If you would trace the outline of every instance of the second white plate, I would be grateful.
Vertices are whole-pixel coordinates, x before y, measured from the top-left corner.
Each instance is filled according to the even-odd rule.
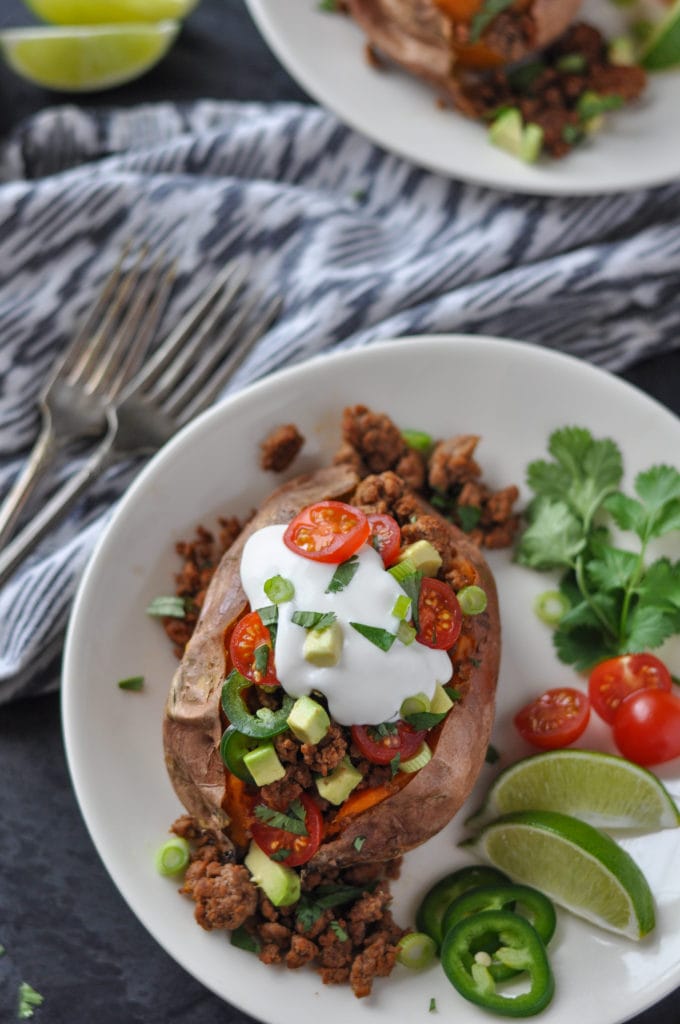
[[[584,195],[617,192],[666,183],[680,176],[680,134],[675,129],[680,98],[680,71],[652,76],[643,102],[608,117],[604,131],[564,159],[525,164],[488,143],[484,127],[436,104],[434,93],[425,84],[396,69],[377,70],[365,59],[363,34],[348,17],[323,11],[318,0],[246,0],[252,15],[269,46],[288,71],[311,96],[345,122],[387,150],[443,175],[514,192],[553,195]],[[603,0],[585,0],[582,18],[615,28],[611,4]]]

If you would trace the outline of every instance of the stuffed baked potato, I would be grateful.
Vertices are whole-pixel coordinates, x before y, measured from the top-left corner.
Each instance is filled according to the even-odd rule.
[[[242,865],[255,845],[300,876],[302,892],[324,880],[355,876],[363,864],[375,882],[404,853],[429,839],[449,822],[469,794],[485,758],[492,725],[500,652],[500,621],[494,580],[477,543],[427,502],[423,488],[415,489],[393,471],[368,472],[387,464],[371,450],[371,429],[364,454],[283,484],[263,504],[220,560],[205,597],[198,622],[174,677],[166,705],[163,732],[166,766],[175,789],[190,818],[178,831],[200,841],[199,864],[184,889],[198,901],[195,876],[200,875],[200,893],[205,892],[204,850],[219,862],[220,883],[239,891],[238,911],[217,917],[204,910],[197,914],[204,927],[255,928],[252,883]],[[225,756],[224,738],[243,722],[287,714],[297,692],[283,676],[279,687],[274,666],[285,663],[280,617],[275,644],[266,635],[265,660],[244,667],[234,640],[251,613],[242,577],[249,580],[249,552],[274,531],[288,546],[286,566],[305,563],[316,556],[288,542],[293,528],[310,510],[330,504],[343,515],[373,524],[354,553],[341,553],[313,566],[329,580],[337,566],[364,560],[400,595],[402,586],[411,598],[401,597],[416,623],[415,602],[420,610],[419,630],[404,621],[406,639],[387,636],[393,647],[438,657],[438,690],[450,682],[443,704],[428,717],[429,697],[424,695],[425,718],[403,723],[397,702],[388,715],[368,719],[345,711],[336,721],[331,687],[323,693],[325,667],[313,666],[319,685],[306,690],[325,716],[328,724],[320,737],[300,735],[291,718],[266,739],[281,770],[275,782],[260,779]],[[454,591],[472,587],[485,602],[477,614],[461,614]],[[344,796],[332,795],[323,782],[341,770],[352,774],[352,785]],[[426,470],[400,440],[402,454],[396,460],[408,476]],[[296,803],[307,827],[304,840],[285,831]],[[393,552],[387,557],[376,521],[391,521]],[[435,563],[413,570],[414,549],[434,551]],[[435,597],[436,621],[428,617],[423,601],[433,593],[447,592],[442,606]],[[441,618],[441,607],[456,609],[455,642],[450,646],[449,619]],[[408,693],[415,695],[433,687],[415,678]],[[372,414],[359,406],[355,416],[366,428]],[[387,660],[387,650],[371,652],[372,644],[359,638],[368,652]],[[478,439],[462,439],[468,457]],[[420,587],[417,592],[400,581],[405,574]],[[479,471],[469,456],[466,464],[473,476]],[[284,908],[301,897],[299,887],[295,898],[282,899]],[[389,565],[396,562],[404,571],[393,576]],[[454,501],[467,480],[454,486]],[[309,808],[314,810],[314,829],[310,825]],[[245,736],[252,750],[258,741]]]

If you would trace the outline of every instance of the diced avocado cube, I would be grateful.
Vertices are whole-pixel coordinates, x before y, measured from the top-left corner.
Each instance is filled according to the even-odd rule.
[[[509,108],[502,111],[493,121],[488,131],[490,142],[515,156],[519,155],[522,141],[523,125],[521,113],[518,108]]]
[[[446,692],[441,684],[437,682],[433,696],[430,702],[430,711],[437,714],[441,714],[447,712],[453,706],[454,702]]]
[[[270,859],[255,842],[251,842],[249,850],[244,860],[244,864],[250,871],[254,884],[261,888],[274,906],[288,906],[298,901],[300,897],[300,877],[293,869]]]
[[[400,552],[397,560],[399,564],[408,559],[424,576],[435,576],[442,564],[442,559],[436,548],[428,540],[422,539],[406,546]]]
[[[305,660],[319,667],[331,667],[337,664],[340,658],[343,642],[342,628],[338,622],[334,621],[331,625],[321,630],[309,629],[304,642],[303,653]]]
[[[519,155],[524,162],[533,163],[537,161],[542,152],[544,136],[544,130],[537,124],[530,122],[524,128],[521,141]]]
[[[328,776],[316,778],[317,790],[322,798],[337,806],[343,803],[362,779],[362,773],[353,766],[349,759],[345,758]]]
[[[624,36],[614,37],[609,43],[608,50],[608,59],[611,64],[618,66],[633,66],[637,61],[637,55],[635,42],[631,36]]]
[[[243,762],[258,786],[264,786],[285,777],[285,770],[272,743],[263,743],[243,755]]]
[[[316,745],[326,734],[330,726],[330,718],[322,705],[306,695],[296,700],[287,719],[287,725],[293,733],[301,742]]]

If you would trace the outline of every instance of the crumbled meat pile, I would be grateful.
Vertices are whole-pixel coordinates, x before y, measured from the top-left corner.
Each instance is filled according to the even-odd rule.
[[[225,836],[204,830],[190,817],[182,817],[172,830],[192,843],[192,859],[181,891],[196,901],[195,918],[204,929],[240,930],[263,961],[294,968],[313,963],[325,983],[349,983],[357,996],[369,995],[374,977],[388,976],[396,960],[397,944],[405,932],[395,924],[390,911],[390,880],[398,875],[399,861],[361,865],[324,875],[302,870],[302,900],[290,907],[275,907],[253,883],[246,868],[235,862],[234,846]],[[442,556],[441,576],[457,590],[477,580],[475,567],[458,554],[446,525],[422,504],[424,498],[444,516],[464,528],[477,544],[493,548],[511,545],[520,520],[513,509],[519,493],[514,485],[494,491],[483,482],[475,454],[480,437],[465,434],[433,444],[426,454],[409,446],[391,418],[358,405],[345,409],[342,422],[343,442],[334,460],[355,466],[361,479],[351,501],[367,512],[389,513],[400,523],[404,543],[427,538]],[[258,790],[258,800],[281,813],[313,786],[313,775],[329,775],[347,755],[363,776],[356,790],[392,784],[392,766],[369,763],[356,748],[348,728],[334,723],[317,745],[302,743],[287,732],[273,739],[277,753],[285,769],[285,777]],[[176,577],[176,593],[185,599],[185,619],[164,619],[164,626],[180,657],[195,625],[210,578],[223,553],[235,539],[244,525],[234,518],[220,520],[218,537],[200,527],[193,540],[176,545],[183,567]],[[456,647],[452,685],[464,693],[474,662],[475,650],[470,627],[465,620]],[[273,708],[279,698],[264,687],[252,687],[248,699]],[[315,796],[327,828],[333,829],[334,807]],[[345,899],[326,899],[329,893],[349,893]]]
[[[275,472],[282,472],[291,465],[304,444],[304,438],[294,424],[285,424],[275,428],[260,444],[261,453],[260,464],[262,469]]]
[[[398,877],[399,861],[384,864],[363,864],[341,872],[303,874],[301,900],[292,906],[276,907],[252,881],[246,868],[233,862],[233,855],[213,833],[204,831],[187,815],[175,821],[172,831],[192,843],[192,857],[181,891],[196,901],[195,918],[205,930],[219,929],[238,930],[250,940],[251,947],[265,964],[281,964],[292,970],[313,963],[325,984],[349,983],[358,998],[370,995],[374,978],[388,976],[395,963],[398,942],[405,933],[394,921],[389,907],[391,900],[389,880]],[[343,888],[352,896],[343,900]],[[328,892],[335,894],[329,902]]]
[[[645,88],[646,78],[644,70],[637,66],[620,66],[610,62],[606,40],[597,29],[584,23],[576,23],[538,59],[523,65],[469,76],[462,84],[461,111],[476,119],[490,121],[500,109],[518,107],[525,123],[535,123],[543,129],[543,148],[553,157],[562,157],[587,136],[590,128],[598,114],[637,99]]]

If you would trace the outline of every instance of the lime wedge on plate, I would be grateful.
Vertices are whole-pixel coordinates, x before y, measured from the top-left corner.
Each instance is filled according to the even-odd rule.
[[[648,71],[658,71],[680,66],[680,0],[675,0],[668,11],[654,28],[643,46],[640,56],[640,62]]]
[[[641,939],[653,929],[655,922],[654,901],[646,879],[631,857],[606,834],[586,823],[567,815],[546,811],[525,811],[506,815],[486,826],[476,838],[465,841],[461,845],[510,876],[514,880],[537,888],[564,908],[598,926],[631,939]]]
[[[503,814],[524,810],[552,810],[572,815],[605,829],[631,829],[648,832],[680,825],[680,813],[669,793],[656,776],[649,771],[623,758],[614,755],[577,749],[561,749],[526,757],[501,772],[488,791],[484,805],[465,822],[471,827],[477,828]]]
[[[175,21],[164,21],[153,24],[135,24],[111,26],[8,29],[0,33],[0,48],[7,62],[19,75],[41,86],[66,91],[92,91],[112,87],[134,79],[155,65],[166,53],[177,35],[179,23]]]
[[[183,19],[196,5],[198,0],[95,0],[35,0],[25,0],[26,5],[40,18],[50,23],[64,25],[107,24],[122,22],[150,22],[168,19]]]

